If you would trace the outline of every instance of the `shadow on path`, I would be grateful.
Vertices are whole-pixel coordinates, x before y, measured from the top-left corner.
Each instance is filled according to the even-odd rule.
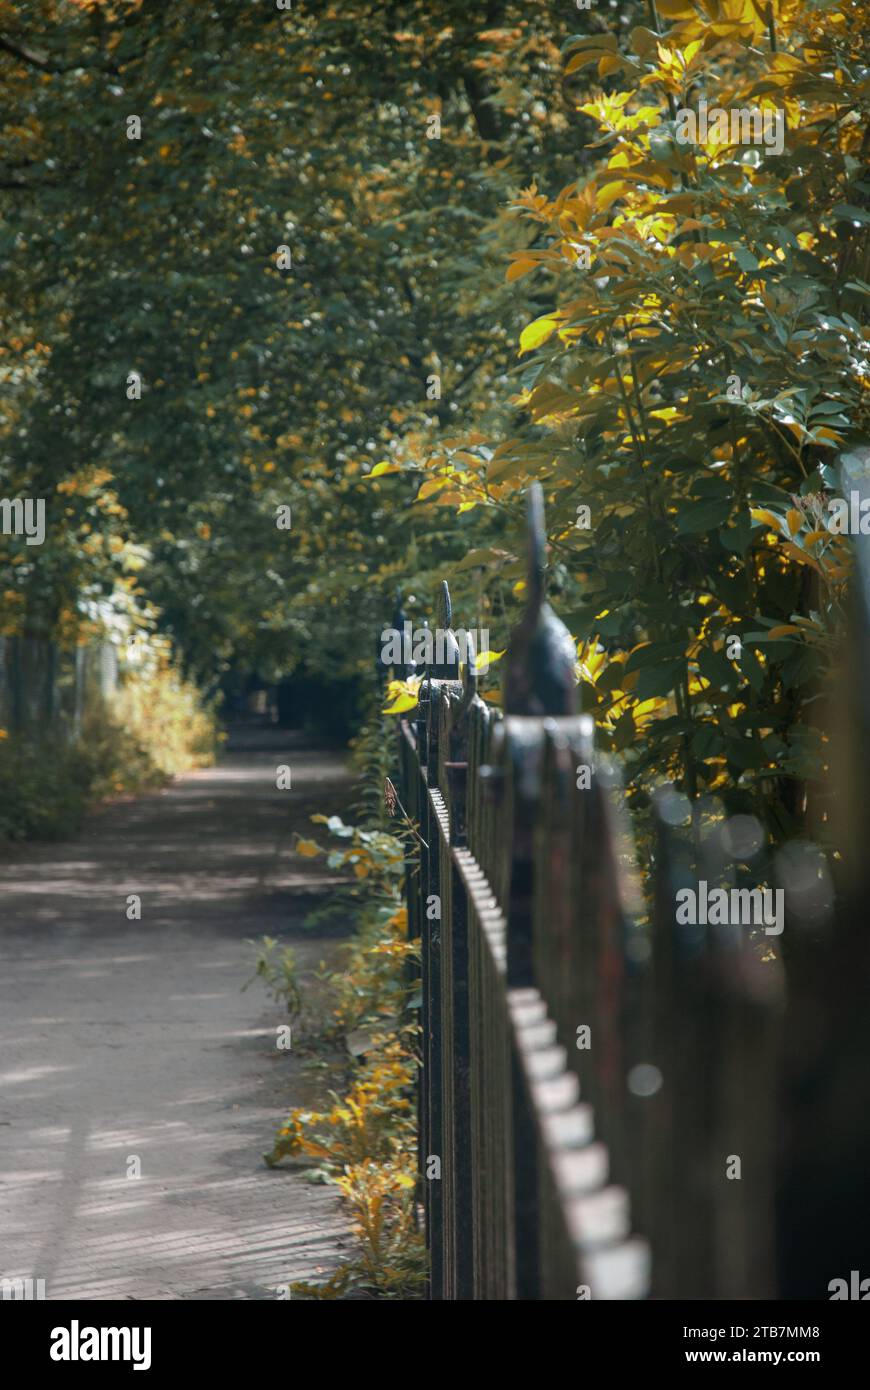
[[[296,1173],[267,1169],[261,1159],[288,1108],[315,1100],[297,1057],[275,1048],[276,1027],[287,1018],[258,986],[241,993],[253,956],[244,938],[289,935],[301,969],[314,968],[337,944],[299,931],[305,915],[332,883],[318,862],[289,854],[293,832],[311,833],[310,813],[344,809],[350,783],[342,753],[312,747],[303,735],[257,727],[237,730],[218,767],[189,774],[161,794],[100,810],[75,839],[58,845],[26,845],[5,852],[0,871],[0,1278],[45,1279],[48,1299],[272,1298],[286,1280],[326,1276],[349,1245],[348,1222],[333,1189],[308,1184]],[[276,790],[275,769],[290,764],[294,791]],[[141,896],[142,921],[126,920],[127,894]],[[129,1177],[138,1158],[142,1177]]]

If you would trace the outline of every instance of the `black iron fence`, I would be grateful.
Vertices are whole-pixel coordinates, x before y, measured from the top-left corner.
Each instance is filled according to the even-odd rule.
[[[824,857],[809,844],[796,846],[779,871],[785,908],[780,921],[760,887],[776,880],[748,821],[728,821],[712,802],[689,803],[668,787],[657,796],[647,895],[641,894],[637,853],[624,818],[618,770],[595,751],[592,720],[575,712],[574,644],[543,599],[543,534],[537,493],[531,506],[529,608],[505,659],[503,711],[479,698],[472,662],[459,663],[446,588],[438,621],[447,649],[425,669],[418,707],[401,722],[399,741],[404,806],[419,828],[420,860],[407,870],[409,930],[422,949],[422,1063],[419,1105],[420,1175],[433,1299],[827,1298],[829,1282],[862,1267],[870,1278],[870,1219],[861,1191],[870,1155],[870,1119],[866,1009],[870,962],[858,891],[834,911]],[[694,916],[674,911],[684,889],[705,904]],[[718,887],[737,912],[715,912],[706,899]]]

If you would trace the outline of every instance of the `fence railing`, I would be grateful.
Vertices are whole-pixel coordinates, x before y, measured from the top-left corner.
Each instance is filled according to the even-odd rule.
[[[86,711],[90,708],[99,709],[116,688],[118,679],[117,649],[109,642],[95,641],[72,648],[62,648],[52,640],[18,636],[0,636],[0,729],[16,731],[59,731],[72,736],[78,734]]]
[[[774,878],[747,820],[730,822],[711,801],[690,804],[669,787],[657,794],[644,896],[616,770],[595,748],[592,719],[575,712],[574,642],[544,601],[541,496],[534,490],[530,506],[529,608],[506,653],[502,711],[480,699],[471,661],[460,667],[446,584],[438,622],[447,647],[425,670],[417,709],[400,723],[399,752],[405,810],[419,828],[419,860],[407,868],[409,929],[422,951],[422,1062],[419,1104],[420,1176],[434,1299],[574,1299],[827,1297],[827,1283],[863,1261],[870,1277],[870,1220],[853,1207],[870,1152],[868,1045],[849,1036],[866,1009],[866,985],[849,995],[845,1038],[836,1035],[836,975],[805,966],[814,949],[829,963],[843,939],[866,971],[870,954],[856,939],[853,907],[832,915],[824,859],[808,845],[797,846],[786,879],[787,932],[782,938],[751,891]],[[684,924],[675,909],[682,888],[697,893],[722,886],[749,920],[719,922],[712,911]],[[786,995],[783,941],[801,938],[793,986]],[[807,1129],[828,1122],[830,1147],[807,1145]],[[844,1075],[851,1079],[851,1094],[836,1091]]]

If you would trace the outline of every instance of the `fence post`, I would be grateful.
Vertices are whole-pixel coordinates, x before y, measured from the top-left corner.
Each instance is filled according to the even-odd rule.
[[[576,710],[575,646],[569,632],[545,601],[545,537],[542,488],[536,483],[530,488],[528,500],[528,601],[525,613],[511,635],[505,659],[503,686],[504,719],[496,737],[496,753],[509,793],[509,833],[505,842],[511,860],[501,882],[506,885],[507,949],[507,982],[509,989],[520,990],[533,985],[533,928],[535,885],[535,830],[539,819],[545,721],[548,716],[572,716]],[[539,1245],[540,1214],[537,1133],[519,1058],[512,1057],[514,1210],[516,1297],[535,1300],[540,1294]]]
[[[529,604],[510,641],[504,672],[504,717],[492,712],[479,697],[471,650],[461,684],[449,592],[442,583],[434,652],[421,681],[415,721],[401,721],[400,740],[406,806],[420,831],[420,874],[408,915],[421,934],[422,985],[420,1120],[421,1160],[441,1158],[442,1179],[423,1178],[432,1299],[575,1297],[578,1274],[596,1288],[596,1297],[640,1297],[646,1286],[646,1243],[631,1237],[627,1193],[607,1183],[607,1152],[594,1136],[590,1105],[578,1101],[577,1081],[567,1068],[564,1042],[536,974],[553,984],[554,974],[534,951],[550,861],[542,851],[544,755],[559,742],[563,763],[588,735],[576,716],[575,648],[571,636],[543,599],[545,538],[540,488],[534,487],[529,498]],[[616,875],[620,867],[602,816],[590,844],[593,852],[605,845],[599,875]],[[578,924],[571,905],[572,876],[561,874],[560,929],[566,947]],[[572,861],[570,839],[557,841]],[[615,919],[611,955],[620,945]],[[420,907],[436,901],[441,913]]]

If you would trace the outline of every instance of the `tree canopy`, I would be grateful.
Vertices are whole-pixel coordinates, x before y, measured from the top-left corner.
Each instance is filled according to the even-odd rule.
[[[825,527],[827,497],[867,459],[868,133],[867,6],[860,0],[680,0],[580,6],[519,1],[313,4],[0,0],[3,135],[0,139],[0,250],[5,261],[1,465],[5,495],[46,497],[49,536],[42,548],[0,537],[4,630],[76,638],[105,603],[162,626],[200,679],[233,660],[275,675],[303,667],[338,677],[366,667],[400,582],[410,615],[430,613],[438,580],[450,579],[459,622],[489,629],[500,648],[522,597],[521,500],[532,478],[546,489],[553,601],[578,641],[583,700],[606,743],[627,755],[636,794],[664,774],[743,808],[764,800],[780,830],[799,816],[803,782],[820,774],[825,754],[807,707],[833,657],[849,569],[848,541]],[[782,153],[761,142],[680,138],[680,112],[697,112],[754,110],[782,120]]]

